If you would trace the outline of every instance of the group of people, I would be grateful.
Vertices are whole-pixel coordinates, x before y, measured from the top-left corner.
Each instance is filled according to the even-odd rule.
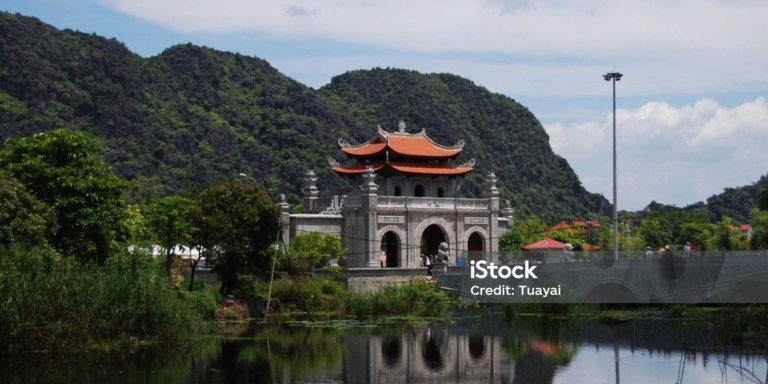
[[[432,276],[432,269],[435,263],[448,263],[449,259],[448,250],[448,245],[445,243],[441,243],[438,247],[438,254],[420,254],[420,266],[427,268],[428,275]],[[379,259],[380,267],[384,268],[388,266],[387,255],[386,250],[382,249],[379,254]]]
[[[659,259],[665,257],[671,257],[673,253],[673,248],[669,245],[665,245],[664,247],[659,247],[656,251],[651,246],[646,247],[646,251],[645,255],[647,259]],[[686,242],[682,249],[682,256],[685,257],[696,256],[696,250],[695,245],[691,244],[690,242]]]

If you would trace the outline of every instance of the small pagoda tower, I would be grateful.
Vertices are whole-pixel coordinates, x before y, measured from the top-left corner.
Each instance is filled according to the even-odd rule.
[[[449,262],[462,264],[471,259],[485,258],[497,248],[499,203],[495,175],[488,189],[488,197],[479,199],[458,198],[457,193],[463,177],[473,171],[474,159],[460,165],[456,160],[463,150],[464,141],[452,146],[441,145],[429,138],[424,129],[417,133],[407,133],[405,123],[401,121],[397,132],[388,132],[378,127],[375,136],[366,143],[354,146],[340,139],[339,145],[346,158],[345,165],[330,158],[331,169],[340,176],[351,179],[353,185],[358,186],[345,197],[342,211],[343,221],[341,237],[348,254],[346,267],[382,267],[380,256],[384,255],[386,267],[421,267],[424,255],[437,255],[441,244],[449,248]]]

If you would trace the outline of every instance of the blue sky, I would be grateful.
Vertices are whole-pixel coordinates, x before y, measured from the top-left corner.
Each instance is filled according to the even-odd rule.
[[[263,58],[285,74],[316,89],[348,70],[388,67],[459,74],[492,91],[511,97],[531,110],[545,127],[554,151],[568,160],[588,190],[612,198],[612,165],[611,86],[601,75],[614,69],[625,75],[617,85],[618,209],[638,210],[652,201],[682,206],[706,199],[726,188],[750,184],[768,172],[768,101],[768,32],[768,2],[763,0],[586,0],[577,2],[562,0],[395,0],[383,1],[339,0],[0,0],[0,9],[36,17],[52,25],[115,38],[143,57],[155,55],[171,45],[187,42]]]

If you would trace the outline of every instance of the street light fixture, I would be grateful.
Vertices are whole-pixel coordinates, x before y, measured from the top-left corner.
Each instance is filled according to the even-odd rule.
[[[613,238],[614,260],[619,260],[618,245],[618,228],[617,205],[617,170],[616,163],[617,165],[616,156],[617,151],[616,148],[616,81],[619,81],[623,75],[618,72],[610,72],[602,76],[607,81],[612,81],[613,95],[613,213]]]
[[[244,173],[239,173],[238,176],[246,178],[252,181],[257,184],[259,184],[257,180],[250,176]]]

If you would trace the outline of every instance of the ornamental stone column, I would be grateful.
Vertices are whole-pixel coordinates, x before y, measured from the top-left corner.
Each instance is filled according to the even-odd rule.
[[[290,205],[287,201],[285,194],[280,194],[280,201],[278,205],[280,209],[280,223],[282,235],[282,239],[286,247],[288,246],[290,239]]]
[[[304,206],[305,212],[310,213],[316,213],[317,209],[317,202],[319,194],[319,191],[316,185],[317,178],[315,172],[312,170],[306,170],[304,178],[304,186],[303,190],[304,198]]]
[[[486,197],[488,198],[489,220],[488,232],[489,238],[487,242],[488,246],[488,260],[495,262],[498,262],[498,237],[500,233],[498,225],[498,219],[500,211],[499,195],[500,195],[497,185],[497,178],[494,172],[492,171],[487,174],[485,182],[486,186]]]
[[[372,167],[368,166],[363,176],[363,183],[360,187],[361,191],[362,211],[362,224],[364,231],[364,245],[363,249],[366,256],[366,266],[372,268],[380,266],[378,258],[379,250],[377,246],[378,242],[376,237],[377,221],[377,211],[378,197],[377,192],[379,187],[375,182],[376,176]]]

